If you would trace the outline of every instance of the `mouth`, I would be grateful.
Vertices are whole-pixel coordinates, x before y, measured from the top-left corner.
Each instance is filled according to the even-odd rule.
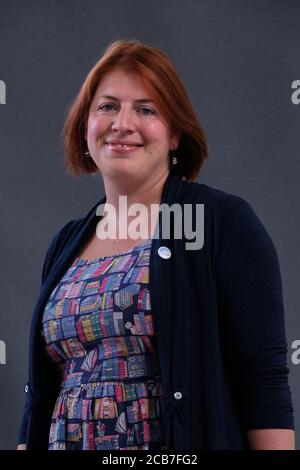
[[[130,148],[133,147],[141,147],[144,145],[140,144],[125,144],[124,142],[124,144],[108,142],[104,142],[108,145],[114,147]]]
[[[105,144],[112,150],[118,152],[126,152],[135,151],[144,146],[141,144],[121,144],[106,142]]]

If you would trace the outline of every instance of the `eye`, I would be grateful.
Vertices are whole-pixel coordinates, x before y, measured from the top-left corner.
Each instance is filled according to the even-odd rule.
[[[155,110],[154,112],[151,108],[145,107],[140,107],[139,110],[150,111],[150,114],[155,114]],[[147,112],[146,115],[148,114]]]
[[[112,103],[107,103],[97,107],[97,110],[109,111],[113,109],[111,108],[117,108],[115,107],[117,106]],[[143,115],[152,115],[157,114],[151,108],[145,107],[141,107],[138,109],[138,113],[141,109]]]
[[[101,109],[107,110],[103,108],[108,107],[115,107],[115,105],[111,103],[107,103],[109,104],[104,104],[100,106],[99,105],[97,109],[100,110],[100,109],[103,110]]]

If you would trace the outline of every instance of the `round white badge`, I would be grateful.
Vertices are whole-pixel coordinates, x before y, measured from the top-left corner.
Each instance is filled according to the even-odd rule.
[[[164,259],[169,259],[171,256],[171,252],[169,248],[164,246],[160,246],[162,247],[159,247],[158,252],[159,256]]]

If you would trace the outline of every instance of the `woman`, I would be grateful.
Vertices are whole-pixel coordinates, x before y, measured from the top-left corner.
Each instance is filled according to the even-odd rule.
[[[72,174],[89,173],[102,175],[106,195],[83,218],[70,221],[54,237],[49,247],[43,267],[41,290],[34,311],[30,335],[29,380],[25,388],[27,397],[19,438],[19,448],[42,449],[294,449],[294,423],[286,360],[286,344],[280,275],[277,254],[271,239],[248,203],[241,198],[195,182],[207,154],[206,140],[186,92],[171,62],[162,51],[134,40],[114,42],[90,71],[70,111],[65,124],[64,135],[67,167]],[[143,216],[139,231],[134,229],[134,204],[141,204]],[[168,219],[163,214],[162,207],[175,208],[174,215]],[[126,199],[128,212],[119,204],[121,194]],[[198,234],[195,245],[186,243]],[[181,228],[182,236],[175,235],[175,227]]]

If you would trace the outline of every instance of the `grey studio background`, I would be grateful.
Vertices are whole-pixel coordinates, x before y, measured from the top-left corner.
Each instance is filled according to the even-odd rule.
[[[145,0],[59,0],[29,1],[0,0],[0,119],[1,193],[1,250],[0,379],[1,389],[0,412],[0,449],[14,449],[24,401],[23,386],[27,379],[28,340],[31,317],[40,284],[42,264],[49,243],[54,234],[69,220],[84,216],[103,194],[102,177],[83,176],[74,179],[64,172],[62,145],[60,135],[67,108],[78,91],[86,74],[110,42],[117,39],[137,39],[161,48],[170,56],[181,76],[208,137],[209,157],[198,181],[243,197],[252,205],[273,239],[279,255],[283,284],[291,386],[295,410],[297,445],[300,449],[300,353],[299,278],[299,144],[300,94],[296,92],[300,76],[300,2],[296,0],[251,0],[160,0],[149,2]]]

